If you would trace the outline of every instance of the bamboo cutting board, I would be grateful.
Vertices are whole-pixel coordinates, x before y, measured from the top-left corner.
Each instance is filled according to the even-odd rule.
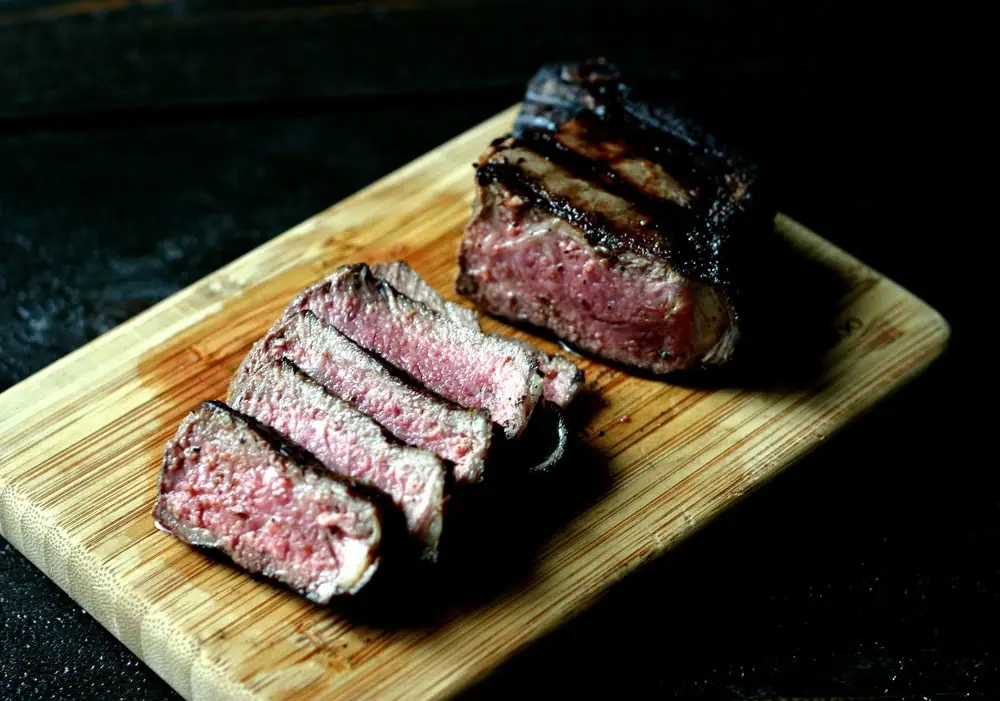
[[[943,349],[950,333],[944,319],[920,300],[796,223],[780,215],[775,226],[802,262],[840,285],[832,305],[811,310],[829,339],[815,374],[781,383],[762,377],[757,386],[711,388],[675,385],[634,377],[596,362],[582,361],[591,391],[575,417],[586,447],[558,479],[577,478],[584,487],[553,490],[549,504],[530,503],[559,515],[552,519],[523,517],[539,531],[522,530],[523,543],[469,560],[481,576],[464,578],[417,620],[366,615],[342,603],[325,609],[242,573],[154,529],[151,513],[162,447],[186,412],[203,399],[222,398],[229,378],[244,354],[297,292],[343,262],[403,257],[451,299],[461,227],[469,215],[473,185],[471,163],[488,142],[509,128],[516,108],[512,108],[277,238],[68,356],[0,396],[0,532],[187,699],[427,698],[450,695],[480,678],[523,646],[587,606],[614,581],[674,544],[756,486],[773,476],[925,368]],[[800,316],[781,320],[791,339],[805,334]],[[487,329],[513,330],[488,321]]]

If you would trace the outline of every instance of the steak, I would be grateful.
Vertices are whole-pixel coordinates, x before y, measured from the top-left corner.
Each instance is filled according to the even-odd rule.
[[[424,449],[452,463],[455,481],[474,482],[481,479],[492,432],[490,420],[486,412],[463,409],[412,387],[392,373],[377,360],[331,326],[322,322],[309,311],[288,314],[276,323],[272,328],[248,353],[230,385],[230,397],[236,396],[248,377],[269,360],[287,358],[330,392],[374,420],[402,442]]]
[[[566,408],[576,396],[583,387],[584,379],[584,373],[571,361],[560,355],[549,355],[540,349],[525,341],[510,339],[515,342],[519,343],[536,358],[543,378],[543,396],[546,400],[555,404],[562,408]]]
[[[173,438],[166,444],[154,516],[159,524],[181,540],[195,546],[218,550],[243,569],[282,582],[316,603],[326,604],[336,595],[357,593],[368,581],[378,566],[382,528],[377,507],[347,483],[332,476],[309,456],[288,445],[266,427],[218,402],[204,402],[181,422]]]
[[[410,298],[445,316],[455,323],[476,331],[480,330],[478,314],[473,310],[445,299],[412,268],[403,260],[393,260],[395,261],[375,263],[369,267],[375,276],[387,282],[398,291]]]
[[[377,277],[386,281],[401,293],[423,304],[434,311],[444,315],[456,323],[476,331],[480,330],[478,314],[472,310],[446,300],[404,261],[398,260],[387,263],[376,263],[370,267]],[[542,394],[545,399],[564,408],[571,402],[582,386],[585,375],[570,360],[558,355],[549,355],[525,341],[517,341],[530,353],[534,355],[543,377],[543,387]]]
[[[441,533],[445,475],[443,463],[431,452],[389,441],[379,425],[341,399],[329,393],[287,359],[270,361],[244,379],[230,399],[231,406],[272,428],[311,453],[330,471],[377,489],[388,495],[404,514],[409,531],[424,543],[427,554],[433,556]]]
[[[456,323],[404,295],[374,275],[364,263],[343,266],[322,281],[302,293],[289,307],[289,313],[307,309],[361,346],[374,353],[431,391],[463,407],[485,409],[508,438],[515,438],[523,431],[540,397],[542,382],[536,359],[521,346],[508,340],[483,334]]]
[[[476,164],[477,195],[460,250],[457,290],[486,312],[511,321],[543,328],[586,353],[656,374],[724,364],[730,360],[740,337],[735,259],[747,258],[756,234],[766,231],[774,219],[755,167],[679,111],[640,99],[612,65],[600,61],[544,67],[532,80],[512,134],[491,143]]]

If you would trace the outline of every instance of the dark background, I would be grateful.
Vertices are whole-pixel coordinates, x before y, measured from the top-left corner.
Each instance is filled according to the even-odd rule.
[[[947,126],[954,104],[948,25],[957,5],[922,16],[913,4],[772,1],[734,2],[404,2],[14,2],[0,2],[0,391],[150,305],[519,99],[526,80],[541,61],[605,54],[632,71],[696,96],[774,168],[782,210],[915,292],[941,311],[954,327],[951,349],[926,375],[810,457],[607,596],[600,605],[501,669],[469,696],[636,694],[645,698],[712,699],[764,697],[993,698],[998,697],[998,497],[986,478],[994,464],[980,457],[967,388],[985,386],[982,371],[972,376],[974,352],[987,361],[989,343],[970,344],[986,323],[974,313],[968,244],[979,240],[956,220],[951,189],[968,181],[941,161],[954,149],[976,148],[976,135]],[[0,539],[0,699],[175,699],[163,683],[8,545]]]

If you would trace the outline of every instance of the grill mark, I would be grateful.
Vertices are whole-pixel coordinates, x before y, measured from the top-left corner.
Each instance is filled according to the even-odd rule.
[[[651,236],[640,237],[636,231],[621,230],[607,217],[600,213],[576,205],[567,198],[553,195],[535,178],[528,175],[516,166],[508,162],[491,162],[479,167],[476,175],[478,184],[484,187],[494,182],[499,183],[534,205],[541,207],[553,215],[564,220],[581,231],[591,246],[600,246],[618,252],[633,250],[645,255],[667,261],[671,257],[665,241],[650,230]]]
[[[710,192],[717,179],[714,168],[694,150],[691,143],[675,134],[665,130],[652,131],[647,125],[633,121],[615,111],[608,113],[602,118],[589,111],[583,111],[574,118],[581,123],[589,141],[597,139],[612,142],[624,143],[630,155],[656,163],[678,180],[702,192]]]
[[[659,245],[652,245],[647,237],[623,231],[625,248],[643,256],[658,258],[688,277],[723,289],[731,301],[746,280],[731,262],[743,258],[755,232],[766,232],[775,216],[771,190],[758,164],[713,132],[694,109],[664,100],[657,90],[647,94],[639,84],[625,82],[616,67],[607,63],[600,77],[575,73],[577,63],[557,63],[543,66],[529,82],[524,101],[516,119],[513,134],[519,141],[533,132],[546,131],[559,140],[561,134],[571,132],[585,143],[603,141],[625,148],[625,152],[660,165],[683,185],[696,185],[697,193],[692,193],[698,210],[692,225],[669,233]],[[641,199],[632,195],[631,200],[639,204]],[[607,177],[597,180],[607,185]],[[641,209],[652,211],[645,203]]]
[[[569,223],[580,231],[590,246],[605,249],[613,254],[632,253],[665,263],[686,276],[706,283],[726,287],[727,267],[721,264],[719,259],[723,243],[714,231],[715,209],[721,206],[717,198],[703,199],[703,206],[699,212],[674,206],[674,212],[688,215],[685,224],[679,224],[680,216],[674,216],[675,228],[662,226],[656,218],[650,217],[643,228],[619,225],[612,219],[601,213],[575,203],[565,196],[555,196],[536,178],[524,172],[520,167],[502,156],[477,166],[476,181],[481,188],[493,183],[499,183],[528,202]]]
[[[648,219],[650,228],[661,232],[663,228],[683,230],[692,226],[695,218],[692,210],[681,206],[672,200],[651,195],[633,182],[617,173],[606,160],[594,160],[579,153],[557,139],[553,132],[533,130],[525,132],[521,141],[535,152],[564,169],[575,178],[585,180],[629,202]]]

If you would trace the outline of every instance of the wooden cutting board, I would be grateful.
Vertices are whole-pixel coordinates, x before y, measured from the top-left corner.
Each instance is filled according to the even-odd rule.
[[[793,282],[796,270],[803,281],[830,279],[839,289],[828,305],[790,307],[775,330],[778,358],[752,385],[717,388],[684,386],[634,377],[596,362],[582,361],[591,389],[574,416],[585,445],[559,477],[568,487],[544,488],[500,513],[515,521],[471,537],[467,564],[435,599],[402,604],[416,616],[343,603],[324,609],[196,551],[154,528],[151,513],[162,447],[184,414],[202,399],[220,398],[242,356],[296,293],[340,263],[403,257],[451,299],[461,227],[469,214],[473,188],[472,162],[488,142],[511,126],[516,107],[482,124],[143,313],[0,395],[0,532],[187,699],[425,698],[450,695],[481,677],[529,642],[583,609],[613,582],[670,547],[920,372],[943,350],[950,332],[945,321],[926,304],[795,222],[779,215],[775,225],[800,261],[789,268],[788,300],[809,299]],[[809,350],[794,343],[810,336],[809,323],[817,321],[826,341],[817,372],[769,376]]]

